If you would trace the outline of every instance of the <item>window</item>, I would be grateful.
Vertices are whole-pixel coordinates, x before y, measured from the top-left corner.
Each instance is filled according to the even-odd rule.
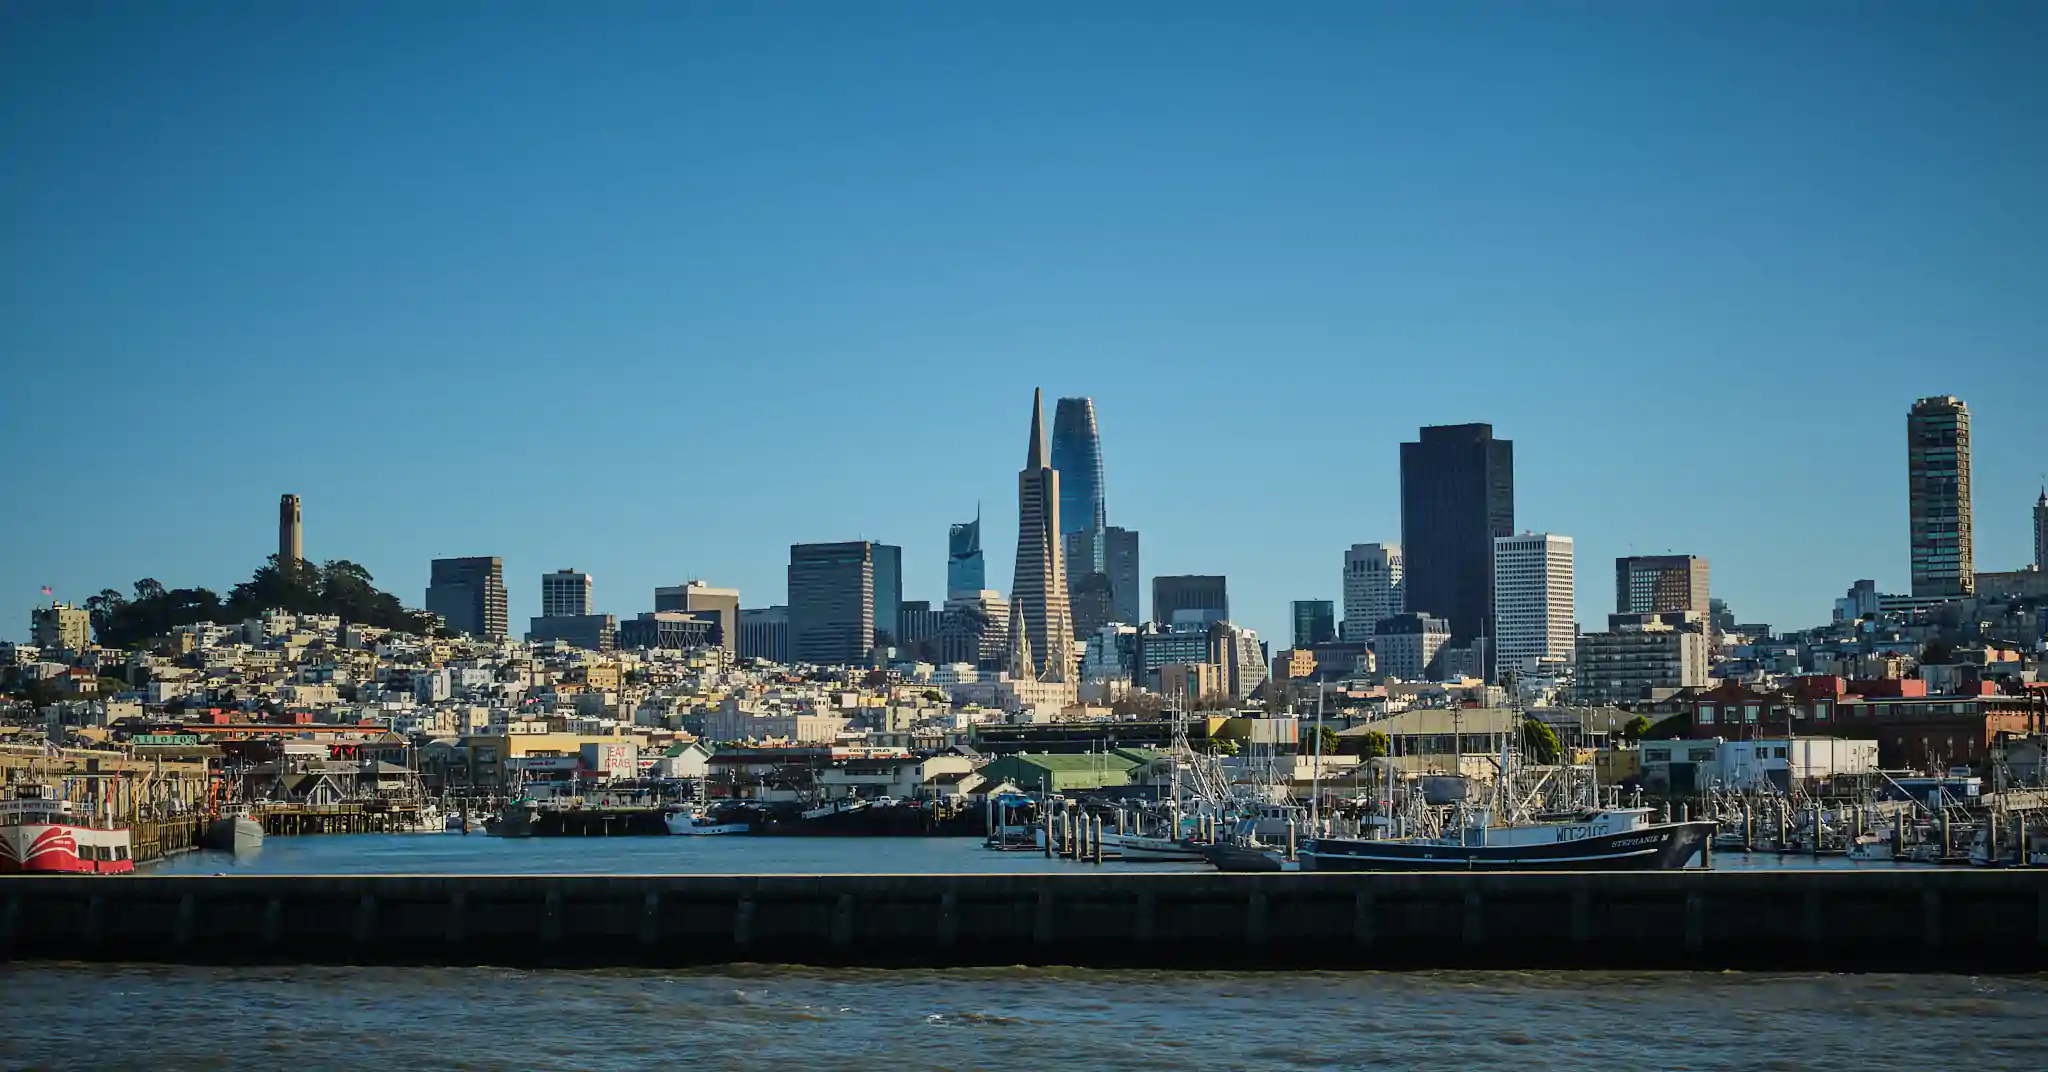
[[[1814,716],[1816,721],[1828,721],[1830,717],[1831,704],[1827,701],[1818,701],[1815,706],[1815,714]]]
[[[1713,724],[1716,719],[1716,706],[1712,704],[1703,704],[1698,707],[1698,714],[1697,721],[1701,724]]]
[[[1747,704],[1744,709],[1744,721],[1750,724],[1754,724],[1759,721],[1760,705],[1756,704]]]
[[[1716,757],[1714,748],[1710,747],[1689,749],[1688,760],[1695,763],[1713,762]]]
[[[1773,758],[1779,759],[1783,759],[1787,758],[1787,746],[1775,746],[1772,751]]]
[[[1643,757],[1645,763],[1658,763],[1670,761],[1670,749],[1645,749]]]

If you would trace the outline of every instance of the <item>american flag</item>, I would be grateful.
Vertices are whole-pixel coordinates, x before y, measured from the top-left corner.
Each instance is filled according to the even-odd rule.
[[[41,588],[41,594],[45,596],[49,596],[53,595],[53,590],[51,586],[46,585]]]

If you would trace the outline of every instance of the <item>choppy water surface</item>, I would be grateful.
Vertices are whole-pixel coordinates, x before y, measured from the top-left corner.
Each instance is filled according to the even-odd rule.
[[[625,837],[504,839],[475,834],[388,834],[271,837],[255,852],[237,855],[214,852],[189,853],[143,867],[144,874],[579,874],[1030,873],[1095,869],[1097,865],[1080,864],[1027,852],[992,852],[974,838]],[[1745,856],[1727,853],[1715,855],[1716,868],[1904,867],[1913,865],[1853,864],[1841,857]],[[1208,864],[1122,864],[1112,861],[1100,867],[1168,871],[1209,871]]]
[[[406,1069],[983,1069],[1501,1068],[1534,1069],[2040,1069],[2048,1066],[2048,1043],[2039,1027],[2048,978],[1444,973],[1240,974],[1055,970],[887,971],[760,968],[689,972],[528,972],[497,969],[292,968],[238,969],[57,964],[0,968],[0,993],[11,1027],[0,1035],[0,1067],[175,1070],[179,1068]]]

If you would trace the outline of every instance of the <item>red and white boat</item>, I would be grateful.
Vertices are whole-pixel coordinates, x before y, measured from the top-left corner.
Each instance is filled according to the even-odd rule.
[[[134,871],[130,830],[100,823],[89,813],[77,810],[73,802],[48,796],[46,786],[32,784],[20,787],[13,798],[0,801],[0,873],[124,873]]]

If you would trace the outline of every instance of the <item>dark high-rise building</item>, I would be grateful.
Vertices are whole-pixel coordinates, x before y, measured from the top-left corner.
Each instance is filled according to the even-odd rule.
[[[1336,639],[1336,618],[1334,601],[1326,600],[1293,601],[1292,608],[1292,647],[1298,649],[1308,648]]]
[[[1155,576],[1152,583],[1152,620],[1161,625],[1175,625],[1177,618],[1182,622],[1195,621],[1205,624],[1229,620],[1229,608],[1226,577],[1218,575]]]
[[[1019,473],[1019,537],[1010,603],[1014,618],[1022,622],[1025,639],[1041,670],[1042,681],[1068,681],[1078,669],[1074,643],[1061,535],[1060,474],[1052,465],[1046,444],[1041,393],[1035,390],[1026,465]]]
[[[899,645],[902,639],[900,617],[902,602],[902,550],[900,546],[875,543],[874,548],[874,624],[877,646],[890,647]]]
[[[1105,572],[1109,580],[1111,604],[1111,620],[1133,625],[1142,624],[1141,605],[1142,588],[1139,533],[1135,530],[1109,526],[1105,531]]]
[[[502,560],[497,557],[466,557],[433,560],[425,600],[427,610],[442,617],[448,628],[457,632],[493,640],[505,640],[508,627],[508,600],[502,574]]]
[[[1616,614],[1653,614],[1697,610],[1703,617],[1710,612],[1709,569],[1706,559],[1688,555],[1623,556],[1616,559]]]
[[[1971,422],[1968,407],[1954,396],[1921,398],[1910,408],[1908,420],[1910,566],[1913,597],[1960,598],[1974,593],[1973,527],[1971,481]]]
[[[284,494],[280,499],[278,562],[280,567],[303,560],[303,531],[300,498],[294,494]]]
[[[1465,646],[1496,631],[1491,623],[1494,577],[1493,540],[1514,534],[1513,441],[1494,438],[1489,424],[1422,427],[1418,442],[1403,443],[1400,449],[1404,602],[1407,610],[1447,620],[1451,646]],[[1490,653],[1482,665],[1492,665]]]
[[[867,661],[874,639],[875,544],[867,541],[791,545],[788,570],[789,644],[792,661],[828,665],[860,665]]]
[[[975,521],[950,525],[948,540],[949,552],[947,572],[947,599],[973,596],[986,588],[986,570],[981,544],[981,521],[978,509]]]

